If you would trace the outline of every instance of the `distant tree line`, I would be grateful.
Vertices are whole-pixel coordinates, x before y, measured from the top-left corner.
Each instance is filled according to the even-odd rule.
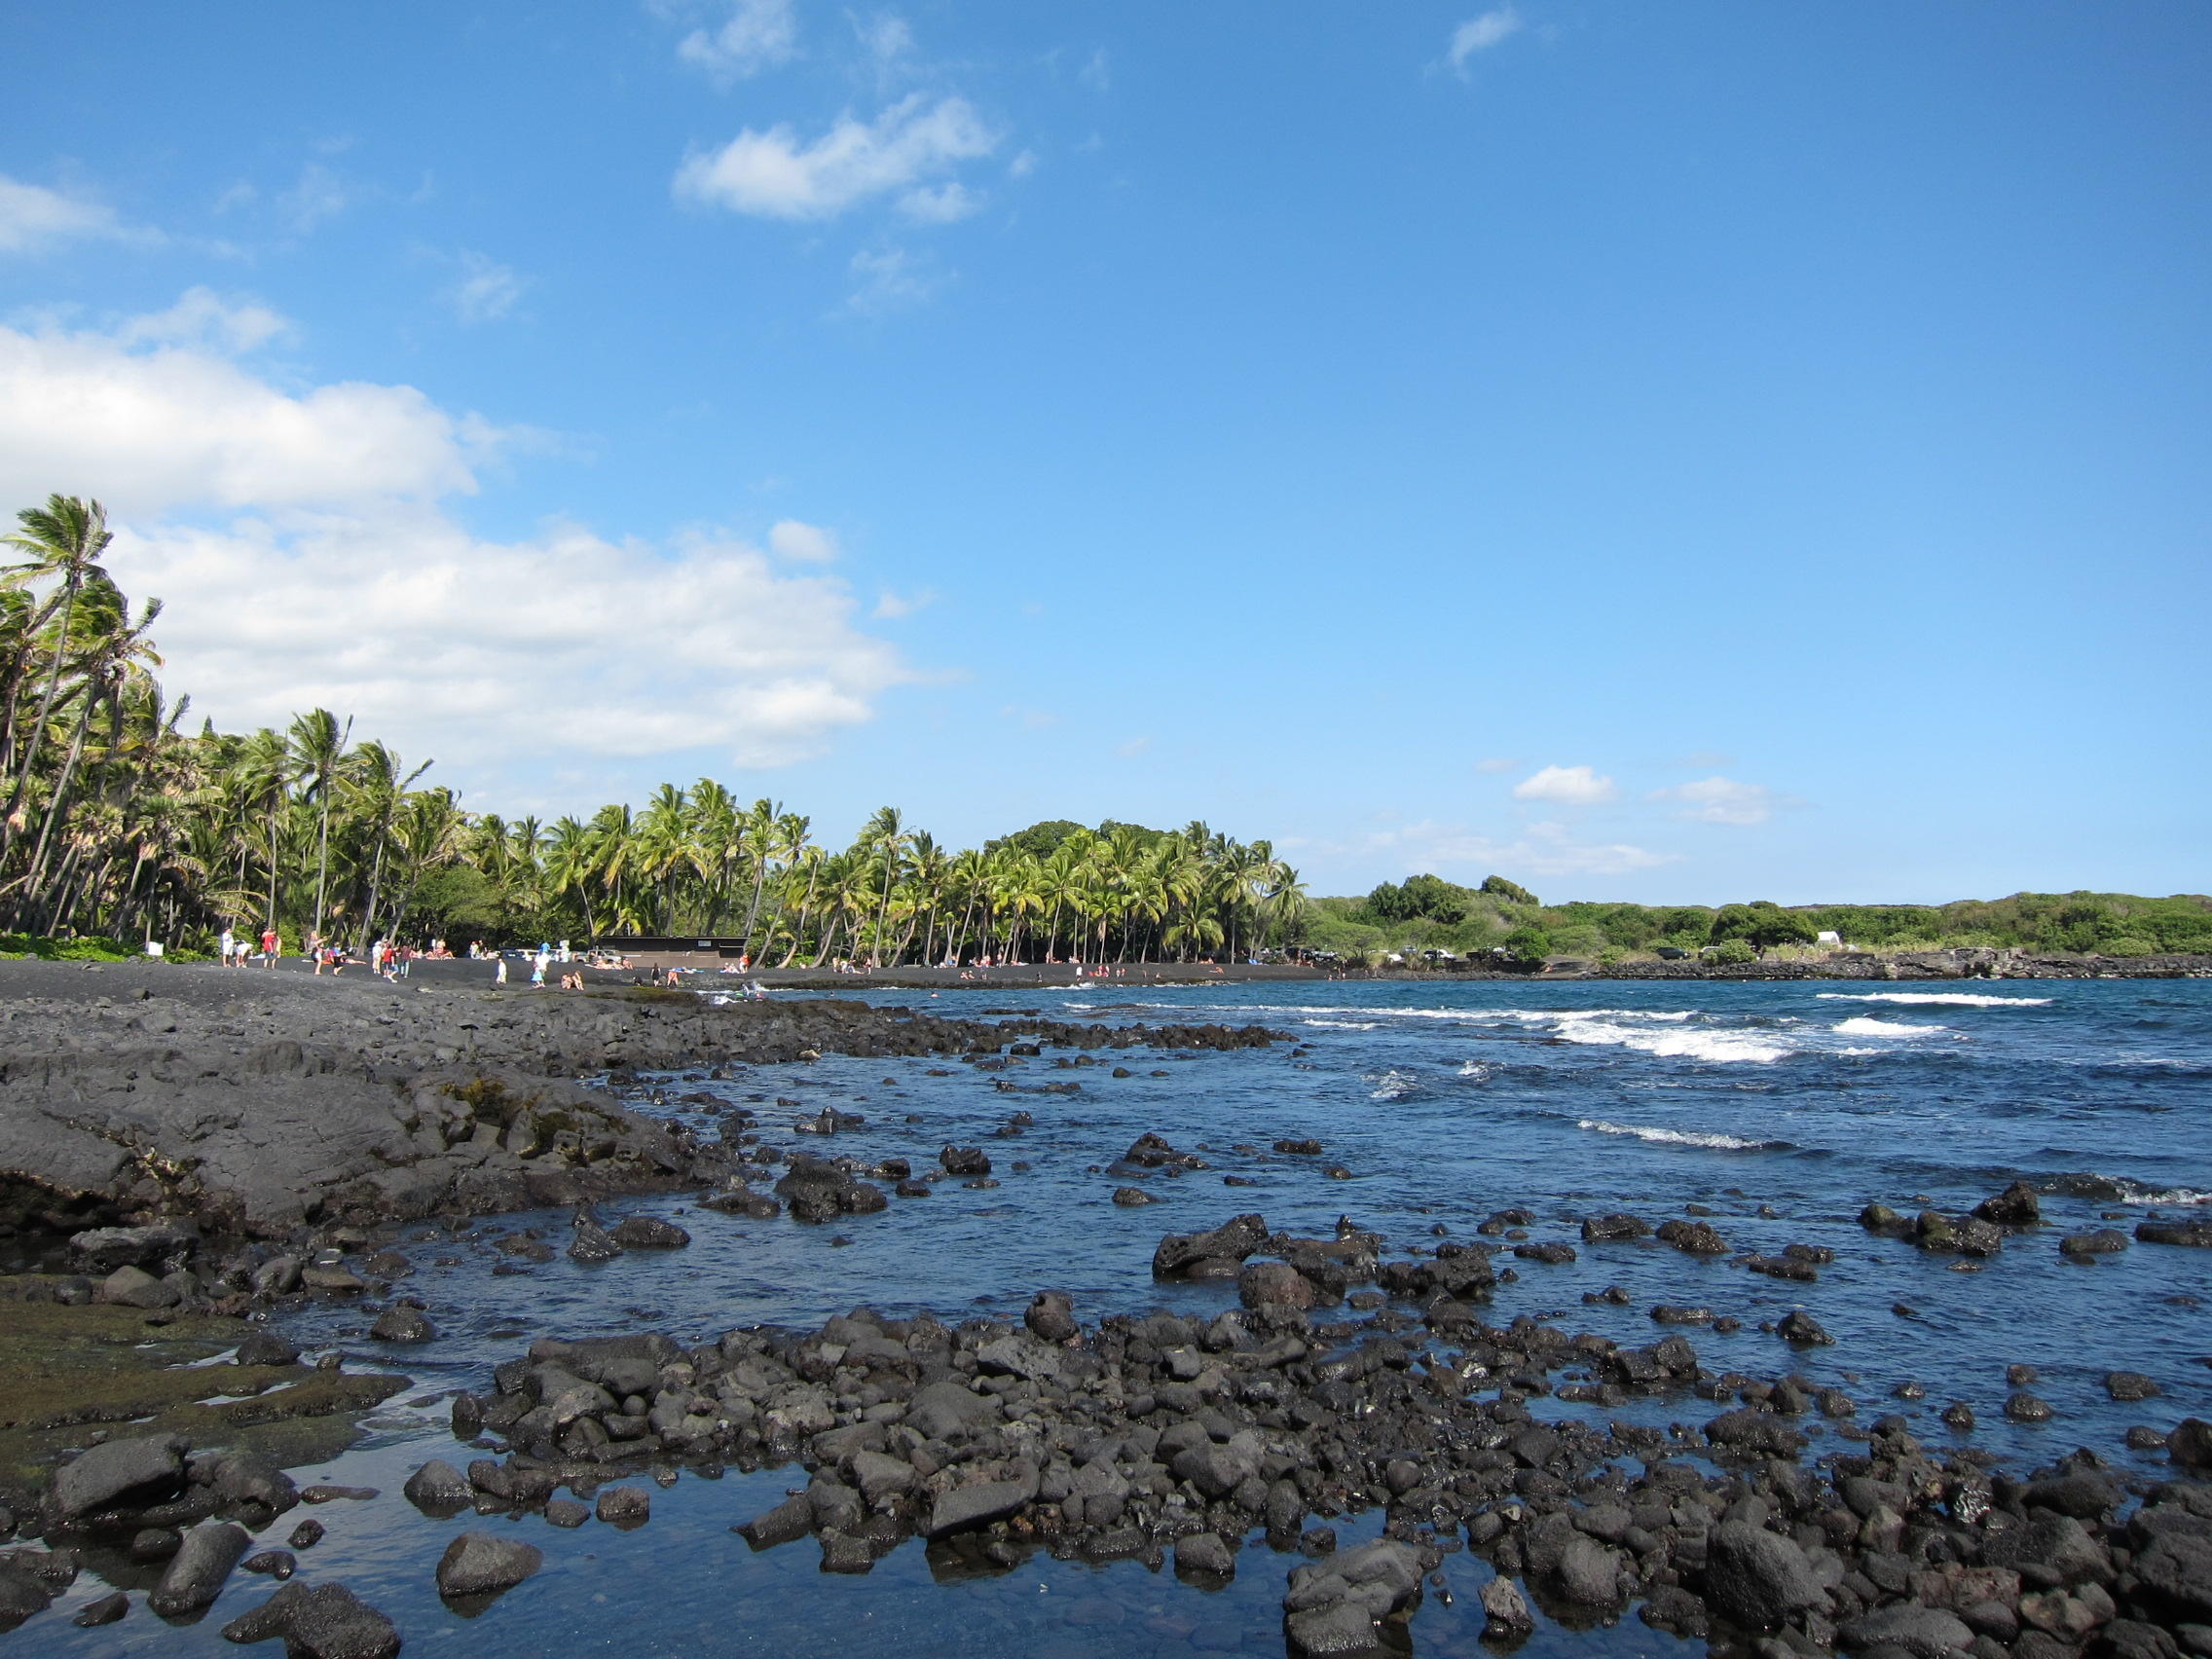
[[[1885,951],[1958,947],[2019,948],[2036,953],[2133,956],[2172,953],[2212,953],[2212,899],[2192,895],[2157,898],[2081,892],[2059,895],[2022,894],[1995,901],[1963,901],[1941,905],[1817,905],[1787,907],[1765,901],[1710,906],[1577,902],[1545,906],[1527,889],[1495,875],[1470,888],[1425,873],[1380,885],[1363,898],[1317,897],[1307,911],[1301,942],[1344,952],[1503,950],[1509,957],[1531,961],[1554,955],[1616,958],[1649,953],[1663,947],[1698,952],[1709,947],[1747,958],[1781,948],[1813,945],[1824,931],[1837,934],[1846,947]]]

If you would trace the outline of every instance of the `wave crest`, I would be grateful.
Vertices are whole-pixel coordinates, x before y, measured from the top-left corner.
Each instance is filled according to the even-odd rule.
[[[1587,1131],[1631,1137],[1654,1144],[1680,1145],[1713,1150],[1750,1151],[1773,1151],[1789,1150],[1793,1144],[1786,1141],[1747,1139],[1714,1131],[1677,1130],[1658,1127],[1625,1124],[1604,1120],[1585,1119],[1577,1121],[1577,1127]]]
[[[1902,992],[1881,992],[1877,993],[1818,993],[1818,1000],[1838,1000],[1884,1003],[1906,1006],[1945,1006],[1977,1008],[2037,1007],[2047,1006],[2053,999],[2046,997],[2002,996],[1969,993]]]

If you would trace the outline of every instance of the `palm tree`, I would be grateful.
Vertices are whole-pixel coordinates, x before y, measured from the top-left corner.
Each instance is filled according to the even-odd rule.
[[[52,627],[47,682],[15,778],[4,819],[0,819],[0,836],[13,835],[23,828],[25,799],[40,747],[55,704],[71,641],[77,599],[90,579],[106,577],[96,561],[112,541],[101,503],[54,494],[43,508],[24,508],[17,515],[23,529],[3,541],[30,557],[5,570],[11,586],[55,575],[60,578],[55,595],[30,617],[30,633]],[[5,686],[12,715],[16,687]]]
[[[891,887],[897,876],[901,851],[905,841],[901,813],[896,807],[886,806],[877,810],[864,827],[855,844],[855,851],[872,852],[882,860],[883,871],[875,930],[875,953],[879,959],[881,952],[884,916],[888,909]]]
[[[308,785],[303,797],[315,803],[318,809],[317,869],[312,934],[319,939],[324,921],[328,860],[330,810],[335,781],[347,757],[352,720],[350,717],[342,726],[333,713],[319,708],[294,719],[289,731],[289,753],[292,775]]]

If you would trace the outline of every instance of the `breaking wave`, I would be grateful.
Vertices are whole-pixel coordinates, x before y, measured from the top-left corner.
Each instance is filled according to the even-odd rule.
[[[1859,1016],[1840,1021],[1833,1028],[1837,1034],[1852,1036],[1878,1037],[1919,1037],[1933,1034],[1947,1028],[1934,1025],[1921,1025]]]
[[[1397,1100],[1415,1092],[1419,1087],[1419,1080],[1414,1075],[1393,1069],[1367,1079],[1378,1086],[1371,1094],[1372,1099],[1382,1101]]]
[[[1790,1150],[1793,1144],[1786,1141],[1746,1139],[1717,1132],[1692,1131],[1625,1124],[1604,1120],[1578,1120],[1577,1127],[1587,1131],[1633,1137],[1653,1144],[1680,1145],[1714,1150],[1750,1151]]]
[[[1881,993],[1818,993],[1818,1000],[1838,1000],[1884,1003],[1907,1006],[1945,1006],[1978,1008],[2030,1007],[2047,1006],[2053,999],[2047,997],[1999,996],[1970,993],[1885,992]]]
[[[1563,1040],[1578,1044],[1618,1046],[1658,1057],[1687,1058],[1714,1063],[1772,1063],[1797,1051],[1797,1046],[1766,1032],[1701,1029],[1668,1030],[1638,1029],[1593,1018],[1563,1019],[1557,1033]]]

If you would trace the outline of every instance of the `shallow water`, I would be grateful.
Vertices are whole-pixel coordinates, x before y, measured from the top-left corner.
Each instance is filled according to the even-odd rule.
[[[1235,1288],[1155,1286],[1148,1266],[1157,1238],[1256,1209],[1276,1229],[1325,1235],[1343,1213],[1406,1248],[1517,1203],[1536,1212],[1531,1237],[1574,1239],[1581,1260],[1558,1267],[1524,1261],[1492,1305],[1496,1323],[1529,1312],[1629,1342],[1652,1341],[1651,1304],[1702,1304],[1745,1320],[1741,1333],[1687,1332],[1709,1368],[1839,1383],[1872,1416],[1900,1409],[1933,1445],[1969,1441],[2024,1467],[2083,1445],[2148,1474],[2160,1464],[2120,1448],[2126,1425],[2212,1415],[2212,1253],[2147,1244],[2074,1267],[2055,1250],[2061,1233],[2202,1210],[2212,1186],[2212,982],[1997,982],[1954,989],[1797,983],[1318,983],[873,996],[957,1014],[1270,1024],[1307,1047],[1222,1054],[1096,1050],[1100,1065],[1062,1068],[1048,1054],[993,1073],[942,1061],[838,1058],[670,1086],[751,1105],[772,1145],[926,1164],[948,1140],[985,1147],[1000,1186],[941,1182],[931,1197],[820,1227],[688,1211],[689,1249],[495,1276],[491,1239],[531,1225],[565,1243],[564,1213],[488,1218],[465,1238],[419,1228],[402,1243],[442,1339],[419,1350],[379,1350],[358,1309],[323,1307],[290,1317],[293,1337],[408,1372],[419,1385],[378,1414],[363,1447],[300,1477],[381,1486],[383,1498],[320,1508],[331,1537],[301,1559],[304,1578],[340,1577],[397,1620],[413,1652],[1019,1652],[1118,1655],[1281,1651],[1279,1598],[1291,1559],[1249,1549],[1235,1586],[1211,1597],[1134,1562],[1094,1568],[1037,1557],[1004,1576],[938,1583],[928,1552],[911,1542],[861,1579],[823,1575],[808,1542],[756,1556],[725,1529],[778,1500],[800,1470],[678,1478],[642,1530],[420,1518],[396,1492],[417,1462],[457,1454],[439,1399],[541,1335],[653,1328],[695,1341],[739,1324],[816,1321],[865,1302],[890,1313],[1016,1314],[1037,1287],[1067,1289],[1084,1316],[1162,1307],[1218,1311]],[[1865,1200],[1961,1210],[2018,1175],[2046,1189],[2046,1226],[1972,1272],[1857,1228]],[[1737,1250],[1825,1243],[1838,1254],[1814,1286],[1776,1281],[1652,1243],[1580,1244],[1580,1216],[1625,1208],[1658,1221],[1696,1201]],[[78,1633],[58,1617],[104,1588],[89,1571],[65,1603],[0,1643],[65,1654],[230,1652],[217,1628],[267,1591],[241,1574],[198,1626],[173,1630],[137,1608],[122,1626]],[[547,1552],[547,1569],[469,1621],[438,1604],[429,1571],[446,1538],[466,1525],[520,1526]],[[1484,1566],[1460,1554],[1446,1563],[1457,1603],[1428,1599],[1412,1629],[1421,1654],[1476,1652]],[[1146,1128],[1206,1158],[1209,1169],[1135,1182],[1102,1168]],[[1528,1651],[1682,1652],[1632,1619],[1597,1634],[1543,1630]],[[2034,1364],[2056,1420],[2023,1427],[2002,1417],[2009,1363]],[[1837,1345],[1796,1353],[1756,1327],[1798,1306],[1815,1314]],[[867,1117],[866,1128],[829,1140],[791,1132],[795,1119],[830,1103]],[[2115,1368],[2148,1372],[2164,1397],[2119,1407],[2101,1385]],[[1702,1422],[1713,1408],[1681,1396],[1598,1415]],[[1951,1399],[1970,1401],[1982,1426],[1962,1438],[1934,1420]],[[1323,1159],[1268,1154],[1281,1137],[1320,1139]],[[1107,1195],[1127,1181],[1161,1201],[1121,1209]],[[1581,1294],[1617,1283],[1630,1306],[1584,1306]],[[1017,1138],[991,1136],[1017,1110],[1038,1121]],[[1929,1390],[1917,1405],[1889,1397],[1907,1379]],[[671,1215],[685,1206],[660,1199],[622,1207]],[[1541,1417],[1580,1409],[1539,1398]]]

